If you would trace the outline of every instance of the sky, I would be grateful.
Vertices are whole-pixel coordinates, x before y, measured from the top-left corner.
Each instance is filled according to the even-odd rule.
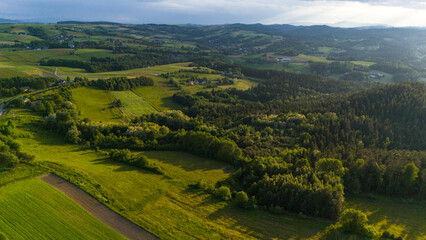
[[[125,23],[141,23],[182,24],[190,23],[195,24],[214,24],[247,23],[309,25],[326,25],[342,27],[374,26],[415,27],[426,27],[426,0],[340,0],[0,0],[0,18],[47,22],[54,22],[64,20],[103,21],[109,21]]]

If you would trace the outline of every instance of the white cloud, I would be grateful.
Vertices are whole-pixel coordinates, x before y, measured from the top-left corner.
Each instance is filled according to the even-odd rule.
[[[102,20],[138,23],[185,23],[218,24],[239,22],[243,23],[290,24],[325,24],[339,26],[381,25],[404,26],[426,26],[426,5],[424,1],[409,0],[405,1],[389,0],[377,0],[373,1],[365,0],[265,0],[119,0],[76,0],[72,1],[66,0],[0,0],[0,17],[8,17],[24,19],[46,18],[61,20],[77,19],[86,20]]]
[[[378,24],[383,25],[400,26],[425,26],[426,22],[426,8],[414,8],[402,6],[390,5],[388,1],[384,4],[375,4],[350,1],[311,1],[295,6],[290,7],[283,9],[283,13],[263,20],[265,24],[277,23],[281,23],[285,22],[295,24],[317,23],[348,27],[364,25],[374,25]]]

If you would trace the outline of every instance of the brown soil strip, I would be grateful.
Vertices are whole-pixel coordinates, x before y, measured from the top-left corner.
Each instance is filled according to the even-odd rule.
[[[158,239],[158,238],[144,229],[129,220],[118,214],[91,196],[79,188],[54,174],[47,174],[37,177],[39,178],[48,184],[54,187],[66,195],[73,200],[88,212],[113,229],[127,238],[133,240],[145,240]]]

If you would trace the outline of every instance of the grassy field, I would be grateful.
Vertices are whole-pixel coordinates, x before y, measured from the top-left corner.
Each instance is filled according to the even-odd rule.
[[[229,203],[218,201],[210,195],[188,187],[202,178],[208,182],[213,183],[226,178],[234,169],[227,164],[198,157],[186,153],[174,152],[145,152],[146,155],[163,169],[165,175],[155,174],[126,165],[110,161],[103,156],[89,150],[82,150],[78,146],[65,144],[63,137],[39,130],[35,132],[23,134],[30,137],[18,139],[22,146],[22,150],[36,156],[36,161],[51,161],[66,165],[93,178],[115,198],[116,205],[111,207],[138,224],[164,239],[251,239],[255,238],[270,239],[295,239],[312,237],[327,226],[330,222],[319,219],[314,219],[289,215],[278,215],[258,210],[251,211],[243,210],[234,207]]]
[[[109,57],[113,56],[112,52],[111,50],[97,49],[79,49],[75,51],[74,54],[75,55],[87,61],[90,60],[91,57]]]
[[[170,84],[166,79],[158,77],[152,77],[155,81],[155,86],[149,86],[139,87],[132,90],[133,92],[142,97],[152,105],[159,111],[166,110],[177,110],[182,109],[182,106],[174,102],[172,98],[173,94],[179,90]]]
[[[374,224],[375,230],[379,232],[387,231],[396,236],[401,236],[406,240],[422,240],[426,239],[426,202],[419,202],[381,196],[373,196],[375,197],[363,198],[359,197],[355,198],[347,198],[347,206],[361,210],[367,214],[369,219],[370,223]]]
[[[0,231],[9,239],[17,240],[36,239],[125,239],[125,238],[92,216],[70,199],[54,188],[48,185],[41,180],[36,178],[32,178],[24,180],[17,181],[4,185],[0,187]],[[1,173],[0,178],[1,178],[9,173]]]
[[[0,40],[3,41],[10,41],[12,42],[17,41],[25,43],[29,43],[32,41],[40,41],[41,39],[37,37],[29,35],[10,34],[8,34],[10,33],[0,33]]]
[[[309,66],[309,64],[305,63],[289,63],[286,67],[285,69],[290,72],[298,73],[302,73],[306,74],[310,73]]]
[[[88,118],[93,121],[112,122],[120,122],[120,112],[116,109],[110,107],[110,104],[115,100],[114,96],[110,92],[102,90],[87,88],[77,88],[72,90],[73,98],[75,102],[80,113],[80,118]]]
[[[131,117],[139,116],[143,114],[148,114],[157,112],[157,110],[140,96],[131,91],[111,91],[111,93],[115,98],[120,100],[122,103],[122,107],[120,107],[121,110],[126,116]]]
[[[31,65],[36,66],[39,61],[44,58],[61,58],[71,56],[72,58],[72,56],[68,54],[73,50],[71,49],[51,49],[47,50],[30,50],[24,51],[6,52],[2,54],[4,58],[13,63],[23,65]]]
[[[8,78],[17,76],[24,77],[29,75],[23,72],[18,71],[11,69],[6,69],[0,68],[0,78]]]

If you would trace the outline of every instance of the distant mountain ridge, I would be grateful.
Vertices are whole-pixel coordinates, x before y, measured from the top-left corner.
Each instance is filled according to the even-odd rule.
[[[68,21],[58,21],[57,24],[90,24],[99,25],[103,24],[112,25],[121,25],[122,23],[115,22],[103,21],[77,21],[72,20]]]
[[[16,20],[8,19],[0,18],[0,24],[7,23],[20,23],[20,21]]]

